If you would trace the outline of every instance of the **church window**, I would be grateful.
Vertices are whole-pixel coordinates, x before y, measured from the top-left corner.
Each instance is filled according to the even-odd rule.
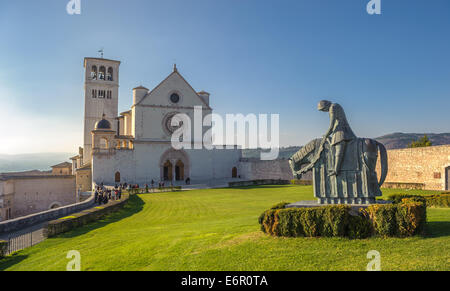
[[[163,125],[164,125],[163,127],[167,134],[172,134],[178,129],[182,126],[183,126],[183,122],[181,121],[178,126],[172,126],[172,120],[175,115],[179,113],[177,113],[175,112],[167,114],[164,118]]]
[[[103,66],[101,66],[99,70],[98,77],[99,80],[105,80],[106,70],[107,69]]]
[[[99,90],[98,93],[98,98],[103,99],[105,98],[105,90]]]
[[[113,81],[113,68],[111,67],[108,68],[107,79],[109,81]]]
[[[97,98],[97,90],[96,89],[92,89],[92,98]]]
[[[173,93],[170,97],[170,100],[171,102],[176,104],[177,103],[180,101],[180,97],[177,93]]]
[[[97,68],[94,64],[94,66],[92,66],[91,73],[91,78],[92,80],[96,80],[97,78]]]
[[[108,90],[107,93],[107,99],[112,99],[112,91]]]

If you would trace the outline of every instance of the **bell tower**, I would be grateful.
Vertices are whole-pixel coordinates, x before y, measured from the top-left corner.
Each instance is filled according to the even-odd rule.
[[[105,119],[109,121],[112,126],[112,130],[117,131],[117,122],[114,122],[118,115],[118,99],[119,77],[119,71],[120,61],[104,59],[105,58],[84,58],[85,78],[85,83],[84,87],[85,101],[84,124],[84,147],[83,164],[91,163],[92,157],[92,135],[91,133],[95,126],[96,122],[100,121],[105,114]]]

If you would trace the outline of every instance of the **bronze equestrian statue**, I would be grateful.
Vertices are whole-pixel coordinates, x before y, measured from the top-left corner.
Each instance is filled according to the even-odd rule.
[[[331,124],[329,129],[322,139],[313,140],[291,157],[290,164],[295,178],[301,178],[302,174],[312,171],[313,177],[314,193],[320,204],[369,204],[376,203],[376,197],[382,195],[380,188],[384,182],[388,173],[387,153],[385,147],[380,143],[374,140],[366,138],[357,138],[350,127],[343,109],[339,104],[324,100],[319,103],[318,107],[319,111],[329,112]],[[378,180],[376,169],[379,150],[381,157],[381,171],[380,180]]]

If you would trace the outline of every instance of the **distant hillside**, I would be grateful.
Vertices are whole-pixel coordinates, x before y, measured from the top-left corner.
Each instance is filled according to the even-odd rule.
[[[407,148],[411,141],[416,140],[424,136],[424,133],[419,134],[417,133],[392,133],[394,134],[389,134],[375,139],[384,144],[387,149],[398,149]],[[431,141],[433,145],[443,145],[450,144],[450,133],[432,134],[434,133],[425,133]]]
[[[25,171],[36,170],[46,171],[51,169],[50,167],[65,161],[70,161],[70,157],[76,156],[74,153],[39,153],[35,154],[31,154],[9,155],[0,154],[0,173],[13,172]]]

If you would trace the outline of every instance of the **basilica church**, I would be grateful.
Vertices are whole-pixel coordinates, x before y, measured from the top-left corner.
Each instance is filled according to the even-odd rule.
[[[72,158],[73,170],[77,177],[77,186],[86,192],[92,189],[92,185],[104,184],[111,185],[124,182],[142,185],[151,181],[170,181],[176,184],[188,179],[199,184],[205,181],[233,179],[239,176],[238,169],[242,154],[241,149],[235,147],[220,149],[189,149],[175,150],[171,143],[171,137],[175,129],[170,121],[178,113],[186,114],[194,121],[194,108],[202,108],[203,117],[213,112],[210,106],[210,94],[204,91],[197,92],[181,75],[175,65],[172,72],[158,85],[151,90],[141,86],[133,89],[131,109],[118,114],[119,62],[102,58],[84,58],[85,77],[84,144],[77,156]],[[203,134],[201,140],[192,140],[192,143],[203,143]],[[203,133],[211,128],[203,126]]]

